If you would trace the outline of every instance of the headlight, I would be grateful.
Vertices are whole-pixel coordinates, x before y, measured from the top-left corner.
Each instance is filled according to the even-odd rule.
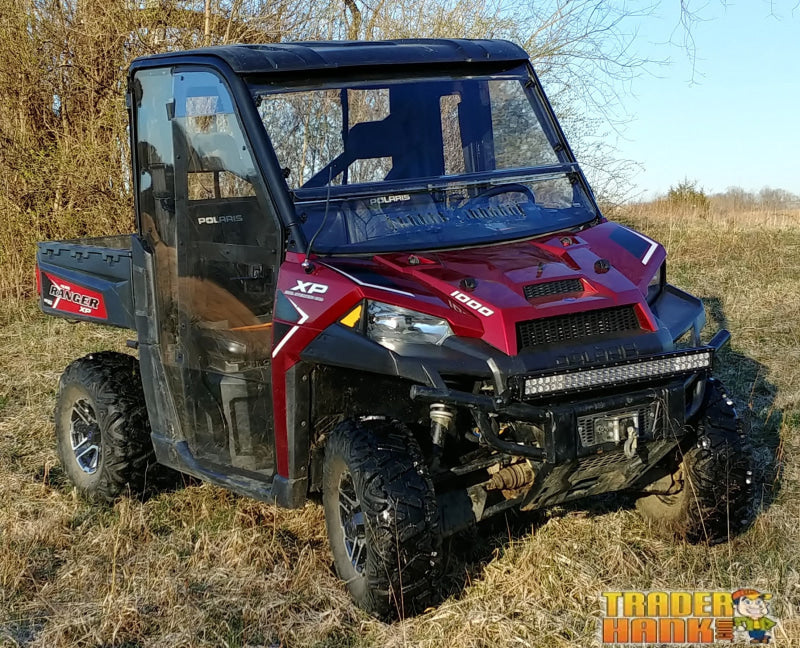
[[[659,268],[648,284],[647,291],[647,300],[648,304],[652,304],[657,298],[666,282],[666,261]]]
[[[367,337],[392,350],[399,344],[441,344],[445,339],[453,334],[448,322],[444,319],[415,311],[383,303],[370,301],[367,307]]]

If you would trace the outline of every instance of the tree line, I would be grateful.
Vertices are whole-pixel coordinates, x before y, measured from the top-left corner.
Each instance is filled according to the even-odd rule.
[[[159,52],[230,43],[265,43],[295,40],[433,37],[496,37],[512,39],[531,53],[566,126],[583,150],[588,165],[609,175],[611,156],[592,136],[611,121],[619,94],[617,84],[631,78],[643,62],[628,50],[632,36],[624,27],[625,20],[635,18],[637,13],[608,0],[550,0],[535,4],[520,0],[217,0],[0,0],[0,214],[0,268],[0,297],[22,299],[32,295],[30,276],[36,240],[97,235],[131,230],[132,223],[127,126],[124,98],[126,69],[135,57]]]
[[[507,38],[528,50],[581,162],[601,195],[620,194],[630,167],[615,156],[606,136],[621,118],[626,85],[649,63],[635,52],[636,21],[652,11],[653,5],[638,9],[621,0],[268,0],[0,0],[0,215],[0,299],[23,300],[32,296],[31,274],[36,240],[90,236],[129,231],[133,224],[126,113],[124,104],[125,76],[130,62],[137,56],[209,45],[304,40],[439,37]],[[680,0],[684,16],[690,0]]]

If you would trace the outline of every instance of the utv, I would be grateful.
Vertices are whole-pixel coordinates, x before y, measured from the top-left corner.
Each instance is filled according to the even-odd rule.
[[[638,494],[641,511],[690,541],[720,542],[746,526],[750,511],[750,455],[732,402],[712,373],[713,358],[730,334],[722,329],[706,345],[699,342],[705,314],[701,301],[667,283],[663,246],[603,217],[523,49],[505,41],[408,40],[389,42],[337,42],[215,47],[139,58],[131,65],[127,87],[137,234],[99,239],[40,243],[37,258],[40,301],[44,313],[134,329],[139,358],[105,351],[72,362],[60,381],[55,417],[59,457],[79,492],[109,502],[125,491],[142,492],[154,482],[156,463],[280,506],[297,507],[321,493],[335,568],[360,606],[383,618],[420,610],[433,600],[443,559],[441,539],[513,506],[529,510],[620,489]]]

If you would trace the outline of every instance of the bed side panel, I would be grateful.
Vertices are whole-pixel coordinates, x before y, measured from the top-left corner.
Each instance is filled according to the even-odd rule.
[[[65,318],[90,321],[124,328],[135,329],[135,324],[131,272],[131,235],[70,241],[51,241],[39,243],[37,253],[37,271],[40,295],[40,307],[44,313]]]

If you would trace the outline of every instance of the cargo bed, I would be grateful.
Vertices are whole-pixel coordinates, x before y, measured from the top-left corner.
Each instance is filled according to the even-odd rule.
[[[135,329],[131,268],[131,248],[132,234],[114,236],[69,240],[40,242],[37,251],[37,286],[40,297],[40,305],[44,313],[70,319],[91,321],[124,328]]]

